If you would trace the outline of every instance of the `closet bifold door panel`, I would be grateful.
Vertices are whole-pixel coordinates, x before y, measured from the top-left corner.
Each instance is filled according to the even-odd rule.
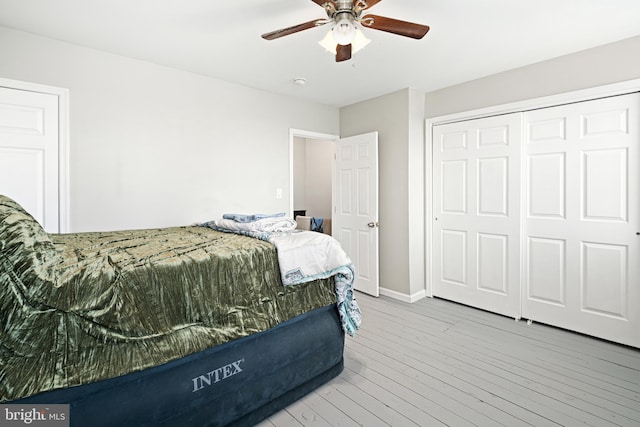
[[[433,208],[432,285],[433,295],[515,318],[520,318],[520,239],[521,113],[505,115],[434,126],[433,131]]]
[[[523,317],[640,348],[640,235],[640,177],[638,171],[640,164],[640,94],[635,93],[525,112],[523,129],[524,170],[522,309]]]

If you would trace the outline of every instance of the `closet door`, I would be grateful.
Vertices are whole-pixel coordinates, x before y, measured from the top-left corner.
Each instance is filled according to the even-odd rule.
[[[520,169],[521,113],[506,115],[435,126],[433,130],[433,275],[433,295],[516,318],[520,318]]]
[[[49,232],[54,233],[59,231],[59,133],[58,125],[59,115],[58,97],[55,95],[16,89],[0,87],[0,193],[12,198],[20,204]]]
[[[524,263],[523,282],[523,317],[634,346],[640,346],[640,279],[639,270],[640,258],[639,177],[640,157],[639,142],[640,94],[630,94],[526,112],[524,130],[526,191],[525,202],[523,254]]]

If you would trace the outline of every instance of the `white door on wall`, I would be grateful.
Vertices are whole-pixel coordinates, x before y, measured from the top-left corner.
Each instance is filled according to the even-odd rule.
[[[640,235],[640,176],[638,172],[640,165],[640,93],[596,100],[525,112],[525,163],[527,180],[525,202],[525,214],[523,315],[528,318],[622,343],[640,347]]]
[[[435,126],[433,132],[433,220],[432,273],[433,295],[515,318],[520,318],[520,146],[521,114],[506,115]]]
[[[337,140],[334,179],[335,186],[332,234],[338,240],[353,263],[356,271],[354,289],[376,296],[379,296],[379,242],[378,219],[378,136],[377,132],[370,133]]]
[[[58,97],[54,95],[0,87],[0,193],[12,198],[22,205],[48,232],[54,233],[59,231],[59,168]]]

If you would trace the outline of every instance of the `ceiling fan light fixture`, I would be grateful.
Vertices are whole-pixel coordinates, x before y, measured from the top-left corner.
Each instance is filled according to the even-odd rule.
[[[336,52],[336,43],[333,37],[332,32],[331,30],[326,33],[326,34],[324,38],[320,41],[318,43],[325,49],[330,53],[335,54]]]
[[[345,13],[337,20],[332,30],[333,37],[336,43],[343,45],[347,45],[352,43],[355,37],[356,33],[356,28],[353,22],[352,18],[350,14]]]
[[[366,38],[366,37],[360,29],[356,28],[354,38],[352,43],[352,53],[354,54],[362,49],[370,43],[370,40]],[[326,33],[324,38],[317,43],[324,48],[328,52],[335,55],[336,53],[336,42],[334,38],[331,30]]]
[[[354,39],[352,43],[352,53],[354,54],[362,49],[367,46],[370,42],[370,40],[365,37],[363,33],[360,29],[356,29],[355,35]]]

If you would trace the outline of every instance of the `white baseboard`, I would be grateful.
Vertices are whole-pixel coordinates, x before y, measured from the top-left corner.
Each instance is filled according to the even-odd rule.
[[[411,295],[402,293],[388,289],[380,287],[379,290],[380,295],[389,297],[400,301],[409,303],[413,303],[426,297],[426,291],[422,290]]]

